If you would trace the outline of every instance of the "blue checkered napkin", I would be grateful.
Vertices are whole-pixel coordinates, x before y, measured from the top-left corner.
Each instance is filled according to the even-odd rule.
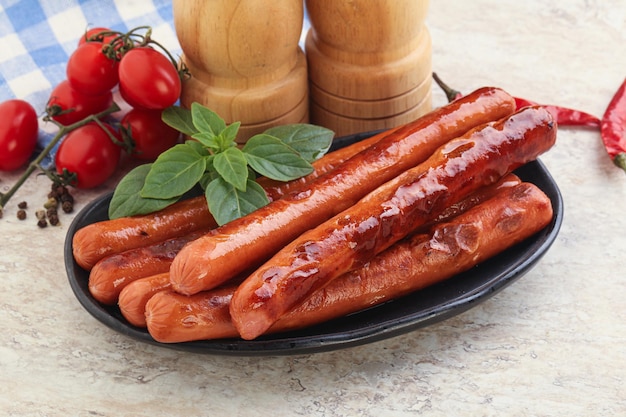
[[[79,39],[87,29],[95,27],[107,27],[114,30],[124,32],[139,26],[151,26],[153,30],[153,38],[170,50],[174,56],[180,55],[180,47],[174,31],[171,0],[0,0],[0,102],[13,98],[23,99],[32,104],[39,114],[43,114],[51,91],[57,84],[66,78],[65,71],[69,56],[75,49]],[[43,147],[51,137],[43,125],[38,144]],[[49,161],[45,161],[43,165],[48,165]]]

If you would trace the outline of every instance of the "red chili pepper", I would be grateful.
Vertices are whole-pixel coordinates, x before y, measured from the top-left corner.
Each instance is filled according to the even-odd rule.
[[[604,145],[612,161],[619,167],[626,171],[626,79],[625,79],[611,100],[603,116],[601,124],[601,134]]]
[[[549,105],[544,105],[525,99],[515,97],[516,105],[517,109],[529,106],[541,106],[547,109],[552,115],[560,126],[580,126],[599,127],[601,123],[599,118],[588,113],[559,106]]]
[[[578,126],[599,127],[601,123],[599,118],[588,113],[564,107],[552,105],[544,105],[525,99],[515,97],[516,107],[518,110],[524,107],[531,106],[541,106],[547,109],[552,114],[558,125],[563,126]],[[459,98],[463,94],[458,91],[453,89],[448,86],[438,77],[436,73],[433,73],[433,77],[437,84],[441,87],[449,101]]]

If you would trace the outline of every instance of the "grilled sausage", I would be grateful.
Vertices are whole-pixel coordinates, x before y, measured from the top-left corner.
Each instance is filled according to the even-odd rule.
[[[447,222],[439,223],[426,233],[414,235],[395,244],[362,267],[341,276],[315,292],[302,303],[282,316],[267,332],[274,333],[303,328],[365,309],[408,294],[450,278],[467,270],[513,246],[543,229],[552,219],[553,213],[550,199],[533,184],[523,183],[514,187],[501,188],[495,196]],[[229,310],[231,298],[237,286],[231,286],[187,296],[171,291],[160,292],[152,297],[145,306],[147,327],[154,340],[165,343],[238,337],[238,333],[230,318]]]
[[[165,240],[185,235],[198,230],[214,228],[217,224],[209,212],[205,198],[202,196],[180,201],[156,213],[121,218],[92,223],[76,231],[72,239],[74,259],[80,267],[86,270],[91,270],[95,263],[109,255],[140,247],[156,244]]]
[[[417,228],[435,219],[445,208],[469,195],[481,187],[494,182],[523,164],[535,159],[554,144],[556,137],[556,126],[550,113],[542,107],[529,107],[497,122],[483,125],[442,146],[427,161],[407,171],[375,190],[357,203],[336,216],[296,238],[248,277],[238,288],[231,302],[231,317],[243,339],[253,339],[264,333],[281,316],[316,290],[326,285],[338,276],[361,266],[375,255],[384,250]]]
[[[142,276],[134,279],[119,288],[119,297],[115,297],[118,303],[123,316],[134,326],[145,327],[145,306],[150,297],[158,292],[171,289],[169,278],[167,270],[156,272],[154,276],[148,276],[145,269],[140,269]],[[467,198],[449,207],[437,218],[436,222],[448,220],[468,210],[478,204],[492,197],[504,189],[520,184],[520,179],[515,174],[510,174],[494,185],[482,188]],[[161,258],[169,255],[159,253],[159,249],[163,246],[153,247],[148,257],[154,257]],[[110,275],[114,277],[115,273],[111,270]],[[170,246],[167,252],[173,251]],[[234,282],[240,282],[243,278],[239,276],[239,281]],[[137,276],[141,273],[133,272]],[[97,264],[92,271],[96,270]]]
[[[351,206],[373,189],[426,159],[440,146],[476,126],[511,114],[515,108],[514,98],[498,88],[482,88],[426,115],[386,135],[373,145],[349,159],[330,172],[315,179],[297,192],[289,194],[250,214],[237,219],[214,230],[186,246],[175,258],[170,270],[170,277],[174,291],[188,295],[215,287],[246,269],[258,266],[282,247],[305,231],[325,221],[334,215]]]
[[[147,276],[144,270],[143,274],[145,277],[136,279],[126,284],[120,291],[118,304],[123,316],[132,324],[140,327],[145,326],[145,305],[150,297],[154,294],[172,288],[169,284],[169,274],[165,273],[166,271],[155,276]],[[449,207],[437,218],[436,222],[441,222],[452,218],[468,210],[483,201],[487,200],[495,195],[505,188],[513,187],[520,184],[520,178],[513,174],[510,174],[494,185],[485,187],[479,190],[460,202]],[[159,254],[158,248],[154,248],[150,256],[162,257],[166,255]],[[239,281],[235,281],[239,282],[244,278],[240,277]],[[115,274],[111,272],[112,277]]]

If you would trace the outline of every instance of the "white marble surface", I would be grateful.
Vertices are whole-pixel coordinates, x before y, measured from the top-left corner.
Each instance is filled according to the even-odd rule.
[[[6,416],[267,416],[611,416],[626,415],[626,215],[626,175],[609,162],[597,131],[562,128],[555,147],[542,158],[561,188],[565,203],[565,219],[558,239],[538,266],[516,283],[482,304],[454,318],[410,334],[359,347],[318,354],[281,357],[228,357],[183,353],[140,343],[118,334],[96,321],[78,304],[68,284],[63,263],[63,241],[72,216],[62,216],[62,227],[39,230],[32,219],[22,223],[15,218],[15,205],[7,209],[0,223],[0,411]],[[427,21],[433,38],[433,68],[452,85],[466,91],[485,85],[495,85],[535,101],[571,106],[600,115],[626,74],[626,1],[487,1],[433,0]],[[32,178],[15,198],[36,205],[44,200],[48,185],[46,178]],[[78,208],[107,189],[78,193]],[[0,186],[4,191],[17,176],[0,173]],[[442,104],[445,98],[436,90],[435,104]]]

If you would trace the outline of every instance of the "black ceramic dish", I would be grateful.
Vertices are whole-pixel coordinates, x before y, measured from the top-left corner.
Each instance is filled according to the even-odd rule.
[[[369,343],[403,334],[446,319],[469,309],[492,296],[525,274],[538,262],[551,246],[559,231],[563,217],[563,201],[558,187],[541,161],[534,161],[520,168],[515,172],[522,180],[534,183],[548,195],[553,204],[554,216],[550,224],[534,236],[468,271],[441,283],[396,300],[329,322],[299,331],[273,335],[250,341],[236,339],[212,340],[170,344],[157,343],[146,330],[132,326],[124,319],[117,307],[103,306],[92,297],[88,289],[88,273],[76,264],[72,255],[72,237],[78,229],[88,224],[107,219],[107,212],[111,194],[92,202],[76,216],[68,231],[64,251],[65,263],[70,285],[80,304],[96,319],[116,331],[141,341],[159,346],[190,352],[229,355],[264,355],[268,356],[300,354],[334,350]],[[368,137],[372,132],[337,139],[332,147],[338,148]]]

